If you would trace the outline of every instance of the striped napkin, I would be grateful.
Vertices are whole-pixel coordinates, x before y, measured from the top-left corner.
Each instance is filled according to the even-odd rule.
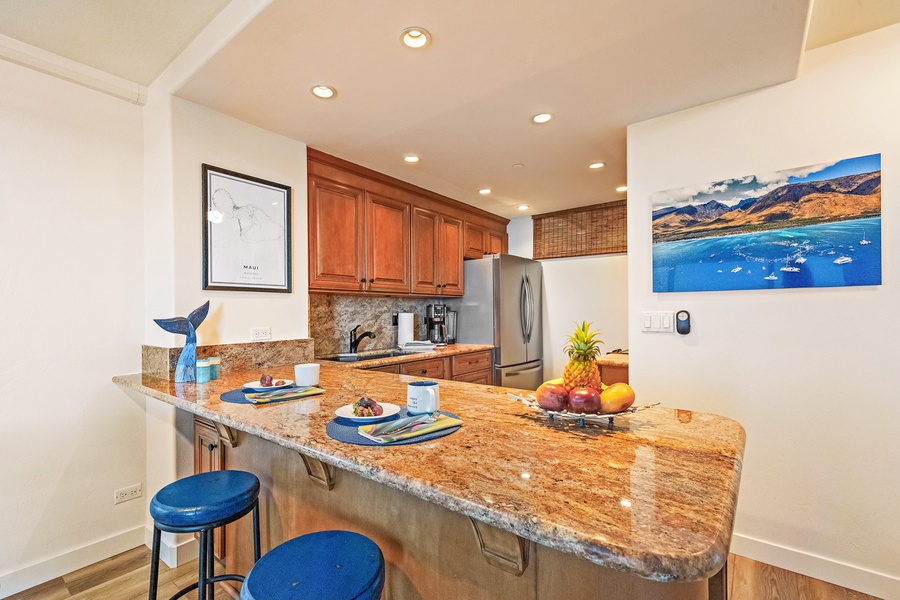
[[[431,415],[422,415],[371,425],[359,426],[358,431],[361,436],[383,444],[404,440],[428,434],[445,429],[461,426],[462,420],[438,413],[432,420]]]
[[[248,393],[244,394],[247,401],[256,404],[262,404],[272,402],[277,402],[302,398],[320,394],[325,391],[322,387],[314,386],[307,386],[303,387],[285,388],[284,389],[266,392]]]

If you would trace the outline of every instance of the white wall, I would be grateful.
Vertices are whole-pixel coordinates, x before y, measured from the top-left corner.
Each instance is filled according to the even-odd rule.
[[[889,316],[900,304],[900,284],[897,279],[900,190],[900,25],[806,53],[801,74],[795,81],[628,127],[629,299],[632,384],[644,400],[729,416],[746,427],[747,443],[732,551],[884,598],[900,598],[900,516],[900,455],[897,444],[900,421],[898,351],[899,322]],[[650,196],[653,192],[857,156],[882,152],[883,282],[882,286],[759,291],[654,294],[651,290]],[[694,331],[687,336],[640,333],[639,310],[691,310]]]
[[[251,327],[271,326],[273,339],[294,339],[308,337],[308,277],[306,145],[267,131],[184,100],[173,98],[173,162],[175,205],[174,217],[176,269],[174,277],[176,310],[181,317],[210,299],[210,314],[198,332],[198,344],[249,342]],[[204,163],[293,187],[292,211],[293,231],[292,239],[293,293],[203,291],[201,283],[201,209],[202,186],[201,167]]]
[[[142,179],[142,124],[139,106],[0,60],[0,256],[0,468],[3,489],[0,500],[0,598],[134,546],[143,541],[144,504],[139,501],[113,505],[113,490],[143,481],[145,454],[143,400],[124,395],[109,379],[116,374],[140,370],[142,274],[141,185]]]
[[[604,344],[600,347],[604,354],[616,348],[628,348],[628,255],[610,255],[542,260],[543,276],[543,316],[544,378],[549,379],[562,376],[568,358],[563,350],[567,336],[574,330],[576,322],[588,321],[593,324],[593,330],[599,331]],[[526,217],[510,221],[507,230],[509,237],[509,253],[528,258],[533,258],[533,219]]]

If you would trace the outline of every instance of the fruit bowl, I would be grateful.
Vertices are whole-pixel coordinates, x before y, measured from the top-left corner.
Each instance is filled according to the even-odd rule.
[[[584,427],[585,423],[602,424],[608,424],[612,425],[615,417],[624,416],[632,414],[661,404],[657,403],[642,405],[634,405],[622,411],[614,413],[589,413],[585,414],[566,411],[556,411],[548,410],[540,406],[534,396],[530,394],[525,396],[508,393],[510,397],[548,416],[551,421],[558,419],[573,421],[577,421],[580,427]]]

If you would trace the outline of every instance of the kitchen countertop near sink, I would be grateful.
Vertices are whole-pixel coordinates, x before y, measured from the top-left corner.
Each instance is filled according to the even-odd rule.
[[[386,357],[374,359],[367,359],[366,356],[377,355],[398,350],[398,348],[365,351],[358,353],[360,360],[349,362],[342,362],[335,360],[330,360],[325,357],[317,357],[314,361],[335,366],[362,369],[391,365],[430,359],[447,357],[462,354],[493,349],[493,345],[471,344],[452,344],[446,346],[438,347],[431,351],[411,353],[398,356]]]
[[[718,573],[727,560],[739,487],[745,439],[743,428],[733,420],[715,415],[659,406],[615,419],[614,424],[578,426],[573,422],[549,421],[546,415],[513,399],[508,388],[441,380],[441,408],[458,415],[465,425],[455,434],[426,443],[386,448],[350,445],[332,439],[325,432],[337,409],[365,395],[382,402],[404,403],[407,384],[421,378],[359,370],[359,364],[321,363],[320,382],[326,392],[313,398],[258,406],[221,402],[220,395],[259,377],[259,370],[234,370],[207,384],[177,383],[149,374],[120,375],[112,379],[119,386],[292,450],[555,549],[613,569],[662,582],[699,581]],[[456,354],[490,347],[455,345],[413,359]],[[275,378],[291,378],[292,364],[265,369]],[[410,357],[394,357],[384,361],[406,360]],[[643,398],[649,402],[666,398]]]

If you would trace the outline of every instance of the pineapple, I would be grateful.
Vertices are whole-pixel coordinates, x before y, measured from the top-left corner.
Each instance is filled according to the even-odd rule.
[[[570,359],[565,368],[563,376],[563,385],[568,390],[578,387],[589,387],[601,391],[602,385],[598,366],[595,362],[600,353],[599,344],[604,343],[597,337],[597,332],[589,331],[591,324],[583,321],[580,327],[576,325],[575,331],[567,337],[567,342],[564,348]]]

